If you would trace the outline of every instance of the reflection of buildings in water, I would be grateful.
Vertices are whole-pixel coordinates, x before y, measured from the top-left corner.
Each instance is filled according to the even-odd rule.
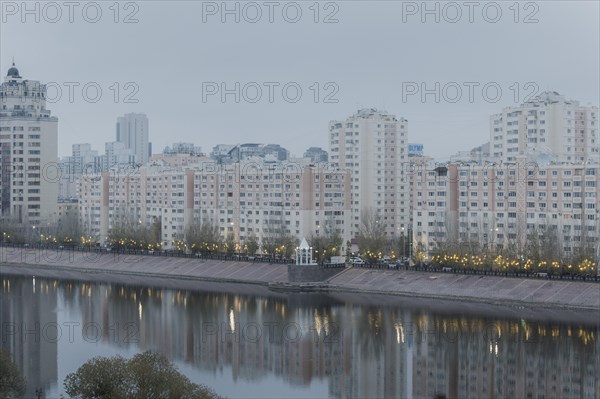
[[[303,305],[283,299],[144,288],[66,283],[60,285],[72,306],[82,311],[82,323],[98,323],[102,326],[103,340],[123,346],[138,345],[143,350],[156,350],[205,370],[215,373],[231,369],[233,380],[258,381],[272,373],[293,385],[309,385],[313,379],[328,380],[330,397],[401,397],[430,398],[440,395],[450,398],[511,397],[600,397],[600,385],[598,381],[600,345],[597,328],[584,329],[510,321],[502,321],[421,314],[408,309],[332,304]],[[123,326],[134,326],[125,331]]]
[[[595,376],[599,369],[597,359],[600,352],[600,343],[597,338],[598,329],[586,331],[579,328],[576,334],[572,329],[503,321],[492,322],[457,320],[447,327],[450,331],[441,334],[446,320],[424,316],[420,321],[415,357],[414,397],[430,398],[440,393],[449,398],[511,397],[559,397],[594,398],[600,396],[600,385]],[[432,334],[432,339],[423,339],[423,333]]]
[[[25,397],[34,397],[37,389],[42,390],[43,394],[49,390],[50,386],[57,383],[57,344],[59,337],[56,311],[57,303],[57,283],[47,280],[41,280],[30,277],[2,278],[2,295],[0,299],[0,323],[2,330],[1,348],[11,353],[22,375],[27,380],[27,391]]]
[[[511,397],[543,396],[548,397],[600,397],[600,385],[593,377],[598,370],[597,357],[600,351],[596,330],[569,331],[566,327],[547,327],[516,322],[467,319],[426,315],[415,316],[408,310],[347,305],[313,306],[290,305],[282,299],[244,297],[235,295],[194,293],[180,291],[115,288],[111,292],[118,293],[106,302],[121,324],[140,320],[140,346],[145,349],[156,349],[206,370],[221,371],[230,366],[233,378],[254,381],[272,373],[295,385],[307,385],[315,378],[328,380],[331,397],[403,397],[430,398],[440,394],[450,398]]]

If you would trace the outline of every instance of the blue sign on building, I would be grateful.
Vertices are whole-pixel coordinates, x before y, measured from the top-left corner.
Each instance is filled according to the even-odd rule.
[[[423,144],[410,144],[409,142],[408,147],[408,154],[411,155],[423,155]]]

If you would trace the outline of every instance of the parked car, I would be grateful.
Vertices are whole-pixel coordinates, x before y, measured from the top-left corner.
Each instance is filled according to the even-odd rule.
[[[360,258],[352,258],[351,261],[352,264],[357,265],[364,265],[365,263],[365,261]]]
[[[404,257],[402,257],[397,260],[396,261],[396,265],[399,266],[408,266],[409,262],[408,258]]]

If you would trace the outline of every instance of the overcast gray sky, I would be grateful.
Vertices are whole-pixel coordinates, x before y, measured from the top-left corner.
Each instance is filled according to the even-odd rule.
[[[21,2],[2,1],[0,36],[0,65],[5,76],[13,56],[23,78],[53,82],[49,96],[57,97],[56,85],[62,86],[62,96],[47,105],[59,119],[59,156],[70,154],[72,143],[90,142],[102,152],[104,142],[114,140],[116,116],[130,112],[146,112],[155,153],[174,141],[192,141],[208,153],[214,144],[248,142],[280,143],[298,156],[310,145],[326,147],[328,121],[345,118],[363,106],[383,109],[409,120],[409,142],[425,144],[425,153],[444,158],[457,151],[469,149],[488,140],[489,114],[519,102],[535,90],[554,90],[583,103],[599,104],[600,7],[598,1],[552,1],[530,2],[476,2],[471,9],[461,1],[453,4],[428,2],[426,7],[439,10],[439,24],[433,14],[422,15],[422,2],[361,1],[313,2],[238,3],[240,23],[234,22],[235,15],[222,15],[221,2],[168,1],[106,2],[78,2],[71,11],[62,3],[27,3],[30,14],[24,13]],[[248,85],[237,104],[232,93],[222,103],[220,95],[207,92],[224,82],[230,88],[256,81],[264,90],[256,103],[248,101],[257,97],[254,85]],[[432,89],[440,82],[440,103],[430,93],[423,103],[420,94],[408,95],[407,90],[425,84]],[[67,82],[78,82],[71,103]],[[276,82],[271,103],[268,88],[263,82]],[[466,82],[476,82],[471,103]],[[297,86],[303,91],[299,101],[292,103]],[[92,103],[97,86],[102,90],[102,98]],[[457,97],[456,86],[447,82],[454,82],[463,88],[461,97]],[[497,87],[503,91],[497,102],[493,102]],[[88,101],[82,93],[82,87],[88,83]],[[281,88],[289,82],[288,88],[286,100]],[[488,83],[487,99],[481,89]]]

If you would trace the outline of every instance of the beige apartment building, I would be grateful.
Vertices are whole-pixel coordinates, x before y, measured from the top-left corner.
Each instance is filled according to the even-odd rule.
[[[367,212],[376,212],[379,220],[386,226],[386,235],[391,238],[399,236],[404,228],[408,229],[410,221],[409,179],[404,173],[403,165],[407,160],[407,148],[408,120],[374,109],[361,109],[345,120],[331,121],[329,125],[329,161],[332,167],[349,171],[351,175],[351,236],[355,238],[361,226],[361,217]]]
[[[414,227],[413,231],[414,245],[419,245],[431,254],[442,244],[469,245],[499,249],[514,245],[523,249],[533,233],[543,236],[544,232],[554,229],[558,247],[567,257],[581,247],[594,248],[600,252],[600,164],[575,165],[562,163],[542,165],[521,159],[517,162],[496,164],[460,163],[435,164],[431,162],[414,172]]]
[[[162,247],[171,248],[174,240],[182,239],[191,224],[208,222],[218,226],[223,236],[233,234],[237,241],[244,242],[252,233],[260,239],[277,231],[283,231],[297,237],[308,237],[312,234],[325,235],[334,230],[341,235],[345,244],[350,238],[350,173],[331,169],[323,166],[285,162],[269,163],[259,159],[251,159],[230,165],[220,165],[213,161],[201,160],[194,164],[183,163],[174,165],[159,159],[129,173],[115,170],[96,175],[84,176],[80,181],[79,215],[84,232],[101,242],[105,240],[116,223],[130,222],[148,225],[161,220]]]
[[[58,206],[57,202],[60,173],[57,150],[58,140],[57,132],[58,118],[51,116],[51,111],[46,108],[46,86],[37,81],[23,79],[13,63],[0,87],[0,195],[1,215],[4,220],[11,219],[16,222],[30,227],[55,223],[57,219]]]

